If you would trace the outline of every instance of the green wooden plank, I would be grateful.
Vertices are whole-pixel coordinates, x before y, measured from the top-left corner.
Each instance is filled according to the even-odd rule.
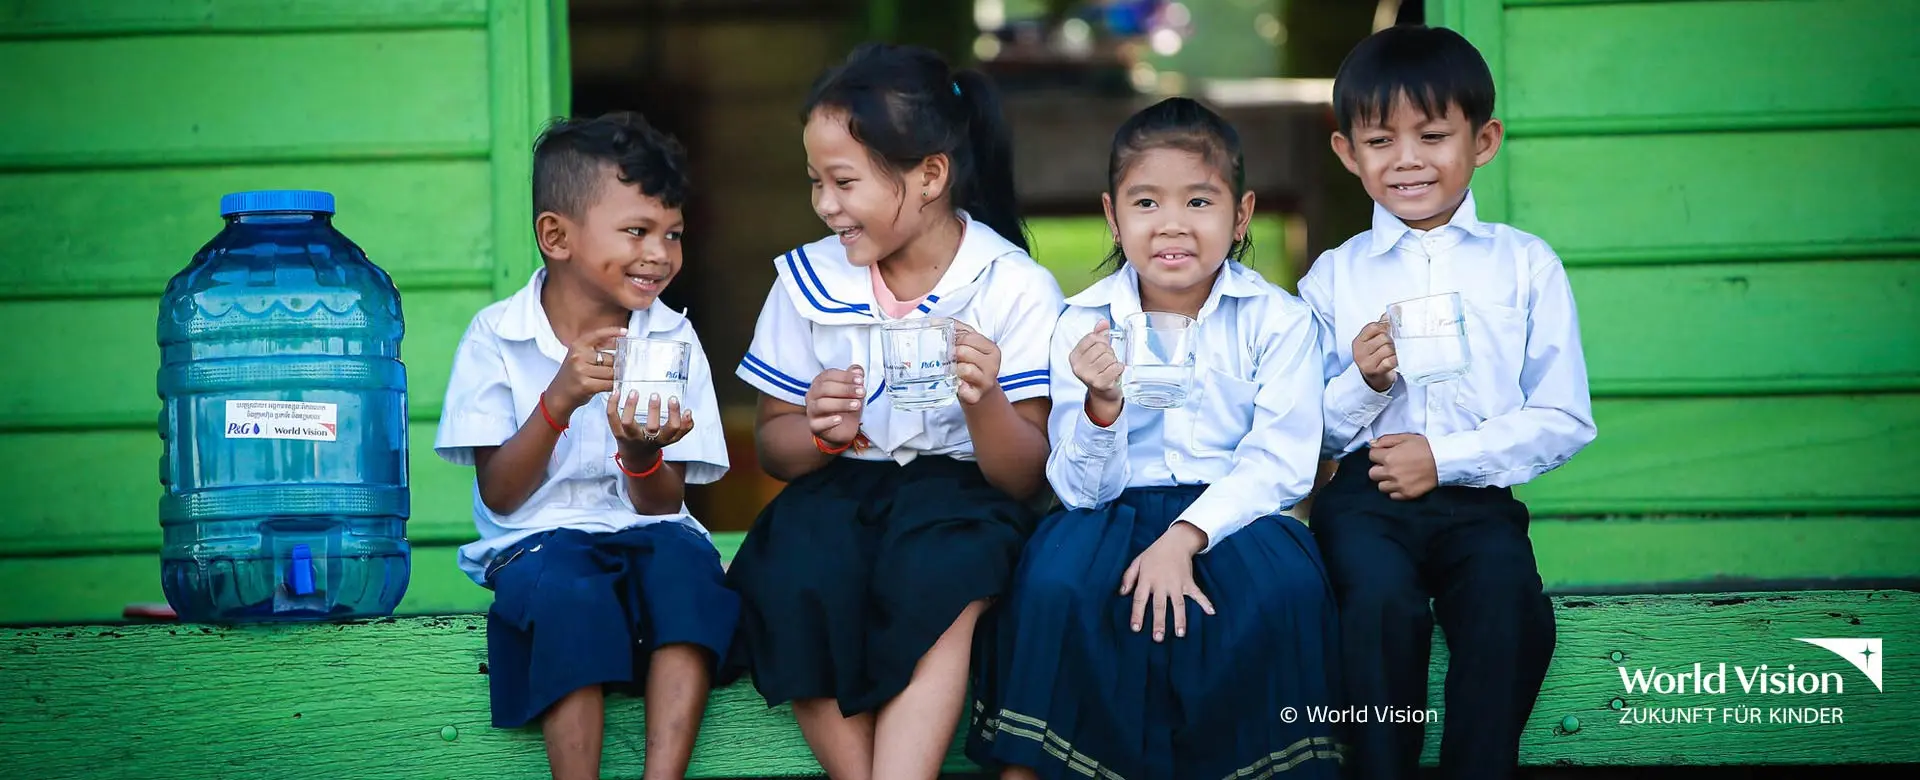
[[[1881,261],[1740,263],[1661,266],[1577,267],[1569,271],[1578,303],[1591,390],[1597,396],[1656,395],[1720,395],[1920,388],[1920,307],[1913,306],[1920,289],[1920,260],[1902,259]]]
[[[100,167],[152,161],[243,161],[314,148],[331,155],[346,150],[408,152],[424,150],[465,151],[489,139],[486,36],[476,29],[261,36],[181,36],[0,42],[0,72],[33,76],[0,80],[0,105],[7,106],[9,120],[0,126],[0,168],[61,166]],[[102,118],[100,106],[113,107],[111,122]]]
[[[1860,124],[1881,113],[1920,124],[1920,83],[1908,75],[1920,71],[1920,50],[1911,45],[1908,32],[1920,27],[1920,3],[1876,0],[1831,0],[1815,3],[1749,0],[1744,2],[1681,2],[1511,8],[1505,15],[1509,69],[1499,91],[1505,114],[1517,135],[1533,132],[1537,123],[1552,122],[1563,132],[1577,132],[1583,122],[1592,121],[1591,131],[1618,132],[1633,119],[1653,119],[1644,126],[1655,131],[1753,126],[1754,119],[1777,127],[1789,121]],[[1676,78],[1675,74],[1734,74],[1738,77]]]
[[[408,291],[414,283],[450,278],[485,288],[491,277],[493,238],[487,161],[464,160],[161,169],[62,171],[0,175],[0,235],[42,235],[51,239],[26,252],[38,261],[0,263],[0,298],[121,295],[155,296],[222,227],[217,205],[222,194],[249,189],[319,189],[335,193],[339,213],[335,223]]]
[[[488,728],[483,620],[464,616],[332,625],[224,629],[194,626],[68,626],[0,631],[0,733],[15,767],[30,776],[194,777],[213,764],[257,778],[309,776],[317,766],[342,776],[370,772],[410,777],[539,777],[545,762],[537,731]],[[1920,744],[1903,738],[1907,720],[1920,714],[1912,681],[1893,674],[1880,694],[1848,662],[1794,637],[1873,636],[1896,648],[1920,639],[1920,596],[1905,592],[1818,591],[1733,597],[1602,597],[1558,600],[1559,644],[1547,684],[1521,740],[1525,765],[1813,764],[1920,760]],[[819,775],[787,708],[767,709],[744,681],[713,694],[688,776],[696,778]],[[1724,661],[1749,667],[1764,663],[1836,675],[1845,692],[1771,697],[1724,694],[1638,695],[1623,691],[1619,668],[1676,667]],[[1622,707],[1840,707],[1846,726],[1772,724],[1671,726],[1622,725]],[[635,698],[610,698],[603,777],[638,778],[644,754],[644,706]],[[1430,706],[1440,711],[1446,654],[1440,649],[1430,675]],[[1428,728],[1426,762],[1435,760],[1440,729]],[[235,690],[249,691],[248,707],[229,707]],[[955,744],[947,768],[968,769]],[[116,739],[131,723],[140,725],[139,739]],[[228,738],[207,741],[210,726]]]
[[[1786,257],[1850,258],[1889,253],[1920,255],[1920,202],[1913,179],[1889,159],[1920,159],[1920,128],[1833,131],[1514,139],[1504,150],[1514,184],[1511,222],[1548,240],[1569,265],[1694,260],[1774,260]],[[1580,186],[1557,186],[1556,182],[1580,182]]]
[[[356,0],[138,0],[13,0],[0,5],[0,39],[181,33],[207,33],[294,32],[451,27],[478,27],[484,25],[487,0],[383,0],[377,4]]]
[[[546,28],[549,48],[547,60],[551,74],[550,104],[555,115],[570,115],[572,111],[572,68],[568,0],[548,0],[548,22]]]
[[[115,427],[152,431],[160,408],[153,374],[160,363],[156,335],[157,299],[114,298],[102,299],[0,301],[0,332],[39,334],[34,338],[0,340],[0,363],[21,369],[0,386],[0,430],[64,430]],[[415,420],[437,420],[457,342],[474,315],[493,300],[485,290],[435,290],[411,294],[402,288],[402,303],[408,326],[401,354],[408,370],[410,413]]]
[[[1728,114],[1623,115],[1588,117],[1545,117],[1531,118],[1508,125],[1508,139],[1560,136],[1637,134],[1666,134],[1729,131],[1751,132],[1768,131],[1913,127],[1920,124],[1920,109],[1864,109],[1866,110]]]
[[[1920,508],[1920,481],[1912,477],[1920,468],[1920,395],[1885,394],[1879,395],[1762,397],[1719,399],[1619,399],[1594,404],[1599,438],[1568,464],[1517,491],[1536,514],[1571,515],[1897,511]]]
[[[1581,593],[1714,592],[1821,582],[1823,587],[1856,587],[1847,583],[1920,583],[1920,517],[1680,517],[1593,519],[1536,519],[1529,528],[1541,577],[1550,593]]]
[[[1506,48],[1505,13],[1500,3],[1481,0],[1433,0],[1427,4],[1429,12],[1438,12],[1429,23],[1448,27],[1457,31],[1475,45],[1485,59],[1497,87],[1502,88],[1506,81]],[[1514,208],[1511,198],[1515,181],[1507,154],[1502,152],[1475,173],[1473,184],[1478,211],[1483,218],[1496,221],[1510,221]],[[1504,106],[1496,105],[1495,116],[1504,116]]]
[[[568,101],[553,94],[552,62],[544,22],[550,23],[549,8],[543,0],[496,0],[490,4],[487,43],[490,106],[489,125],[493,176],[491,182],[496,248],[493,282],[495,298],[505,298],[522,285],[541,262],[531,234],[531,149],[539,127]]]
[[[1920,548],[1920,517],[1823,517],[1629,518],[1602,520],[1536,518],[1529,529],[1546,590],[1556,594],[1714,592],[1788,586],[1854,587],[1920,582],[1920,567],[1911,552]],[[147,534],[126,551],[35,557],[34,539],[17,530],[0,535],[0,546],[16,557],[0,558],[0,624],[115,621],[127,603],[160,601],[157,523],[147,522]],[[490,597],[456,570],[455,547],[475,537],[468,514],[432,512],[443,519],[439,536],[431,541],[414,529],[413,580],[399,614],[428,614],[484,610]],[[731,560],[744,537],[744,532],[715,532],[712,537],[724,560]],[[442,497],[447,509],[465,508],[462,494]],[[85,584],[51,590],[35,585],[48,582]]]
[[[1812,591],[1796,593],[1755,593],[1714,596],[1556,597],[1558,642],[1548,678],[1521,739],[1522,762],[1597,766],[1850,764],[1920,762],[1920,743],[1905,737],[1911,719],[1920,714],[1920,683],[1897,673],[1883,677],[1885,692],[1878,691],[1860,671],[1824,648],[1800,642],[1796,638],[1874,637],[1888,649],[1910,647],[1920,639],[1920,594],[1904,591]],[[1728,664],[1726,693],[1629,694],[1622,685],[1620,670],[1690,671],[1696,662],[1715,668],[1720,661]],[[1761,664],[1782,672],[1791,664],[1800,672],[1838,675],[1826,694],[1768,695],[1743,693],[1733,667],[1739,664],[1750,677]],[[1693,724],[1621,723],[1631,710],[1654,717],[1693,706],[1711,708],[1717,720]],[[1770,720],[1777,708],[1840,710],[1844,723],[1783,723]],[[1437,706],[1444,698],[1437,684],[1447,659],[1437,635],[1428,706]],[[1758,722],[1728,723],[1720,718],[1722,710],[1761,708]],[[1437,728],[1428,727],[1425,760],[1429,765],[1437,761]]]

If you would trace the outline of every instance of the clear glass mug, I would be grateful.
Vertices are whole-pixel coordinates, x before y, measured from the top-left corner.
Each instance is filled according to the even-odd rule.
[[[1463,376],[1468,372],[1471,362],[1465,327],[1464,303],[1459,293],[1450,292],[1417,298],[1392,304],[1387,309],[1391,336],[1398,361],[1397,372],[1411,384],[1423,386],[1449,381]]]
[[[662,414],[666,413],[669,399],[680,399],[683,411],[689,406],[686,395],[690,367],[691,345],[687,342],[639,337],[617,338],[613,356],[615,375],[614,397],[624,406],[630,392],[638,392],[639,404],[637,416],[644,416],[652,395],[659,394]]]
[[[903,411],[924,411],[942,408],[953,404],[957,398],[957,377],[953,357],[955,346],[955,322],[945,316],[912,319],[887,321],[881,326],[883,374],[888,396],[893,408]]]
[[[1109,342],[1125,369],[1122,376],[1121,392],[1127,402],[1151,409],[1170,409],[1184,405],[1193,388],[1196,359],[1197,324],[1193,319],[1177,313],[1149,311],[1131,314],[1109,332]]]

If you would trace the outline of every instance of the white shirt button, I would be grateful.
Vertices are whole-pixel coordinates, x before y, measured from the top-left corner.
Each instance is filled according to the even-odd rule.
[[[1183,459],[1179,452],[1168,451],[1166,457],[1169,463],[1178,463]]]

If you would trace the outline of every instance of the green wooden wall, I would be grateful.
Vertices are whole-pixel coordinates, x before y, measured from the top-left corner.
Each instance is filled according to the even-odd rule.
[[[101,620],[117,617],[127,601],[159,601],[155,316],[163,285],[220,226],[216,199],[227,191],[265,188],[318,188],[337,194],[340,227],[395,277],[409,326],[401,352],[409,370],[415,579],[403,609],[421,611],[473,604],[479,591],[455,570],[451,547],[472,534],[466,474],[433,458],[430,447],[454,345],[475,311],[522,284],[538,262],[530,239],[529,150],[541,121],[563,109],[568,91],[563,0],[8,0],[0,5],[0,233],[8,238],[0,257],[0,345],[0,470],[9,489],[0,516],[0,622]]]
[[[1555,592],[1714,590],[1786,583],[1842,587],[1920,580],[1920,268],[1920,81],[1920,52],[1903,35],[1920,27],[1920,0],[1428,0],[1430,21],[1460,29],[1485,50],[1496,72],[1510,144],[1475,181],[1483,211],[1546,237],[1564,256],[1580,303],[1601,437],[1569,466],[1526,489],[1544,577]],[[0,623],[112,620],[127,602],[159,601],[154,313],[162,285],[218,227],[216,197],[239,188],[316,187],[337,192],[341,227],[393,274],[403,293],[410,327],[404,349],[412,386],[415,577],[403,613],[477,610],[485,596],[454,569],[452,548],[471,536],[467,475],[429,453],[453,344],[475,310],[519,286],[537,262],[528,239],[527,151],[538,123],[567,102],[566,27],[560,0],[0,0],[0,235],[0,334],[7,382],[0,382],[0,467],[10,499],[0,513]]]
[[[1920,50],[1910,40],[1920,21],[1916,0],[1504,0],[1428,0],[1428,22],[1458,29],[1484,51],[1495,75],[1508,144],[1473,182],[1482,213],[1543,236],[1567,264],[1579,305],[1600,437],[1568,466],[1523,490],[1537,515],[1536,540],[1580,540],[1579,550],[1544,550],[1543,573],[1576,589],[1716,589],[1736,581],[1849,586],[1920,579],[1920,258],[1920,80]]]

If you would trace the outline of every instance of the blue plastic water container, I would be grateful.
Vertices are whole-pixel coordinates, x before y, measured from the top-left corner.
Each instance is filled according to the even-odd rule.
[[[229,194],[219,203],[226,226],[168,284],[158,315],[160,422],[164,451],[160,462],[163,590],[181,620],[217,623],[362,618],[390,615],[405,594],[410,572],[406,380],[399,353],[404,327],[399,296],[388,275],[331,224],[335,200],[329,192],[258,191]]]

